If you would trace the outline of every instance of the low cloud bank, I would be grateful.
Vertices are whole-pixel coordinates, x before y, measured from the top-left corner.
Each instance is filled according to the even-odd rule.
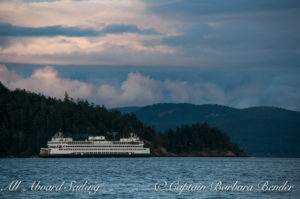
[[[218,104],[231,106],[241,108],[252,106],[259,106],[263,105],[272,106],[277,106],[295,110],[300,110],[298,102],[300,101],[300,94],[296,87],[288,83],[290,82],[274,81],[269,84],[265,84],[258,82],[248,82],[237,86],[229,90],[225,90],[221,86],[214,83],[201,81],[197,82],[179,81],[167,79],[155,79],[137,72],[132,72],[127,74],[127,78],[119,84],[108,83],[101,81],[97,84],[65,78],[60,75],[53,67],[47,66],[34,70],[30,76],[26,77],[18,74],[13,70],[8,70],[5,65],[0,65],[0,81],[10,89],[20,88],[58,98],[63,98],[65,92],[68,92],[69,96],[73,98],[83,98],[110,107],[133,106],[140,106],[164,102],[204,104]]]

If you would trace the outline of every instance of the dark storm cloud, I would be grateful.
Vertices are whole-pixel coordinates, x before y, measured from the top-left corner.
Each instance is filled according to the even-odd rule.
[[[131,33],[135,33],[149,35],[158,34],[158,32],[153,29],[139,29],[136,25],[128,24],[129,25],[121,24],[112,24],[107,26],[103,29],[102,29],[101,33],[106,34],[118,34],[127,32]]]
[[[58,25],[56,26],[39,27],[37,28],[31,27],[15,26],[10,24],[4,23],[0,23],[0,36],[6,36],[27,37],[44,36],[48,37],[59,36],[80,37],[97,36],[108,34],[114,34],[133,33],[149,35],[150,34],[159,34],[155,30],[151,29],[139,29],[136,25],[130,24],[111,24],[106,26],[102,30],[98,31],[94,29],[87,28],[71,27],[66,27]]]
[[[45,36],[50,36],[48,37],[61,35],[74,37],[75,36],[95,36],[99,34],[100,33],[92,29],[81,29],[77,27],[73,27],[53,26],[41,27],[37,28],[29,27],[16,26],[9,24],[0,24],[0,36],[17,36],[24,37]]]
[[[170,15],[170,16],[174,17],[174,13],[176,13],[176,16],[180,16],[184,15],[187,16],[212,15],[240,13],[250,12],[279,10],[294,9],[300,7],[300,1],[296,0],[284,0],[286,1],[278,0],[261,0],[257,1],[251,0],[231,0],[227,1],[211,0],[193,0],[185,1],[187,0],[170,1],[163,3],[160,1],[154,0],[155,4],[148,7],[149,10],[155,13],[166,16]]]
[[[262,23],[258,21],[248,21],[246,24],[244,21],[237,19],[238,20],[222,22],[220,26],[215,28],[207,24],[201,24],[193,25],[183,30],[182,34],[175,36],[164,37],[161,43],[173,46],[196,46],[220,48],[227,47],[241,47],[256,48],[256,47],[268,49],[274,49],[278,48],[285,49],[287,48],[296,49],[299,47],[300,38],[300,34],[295,33],[300,31],[300,27],[295,27],[287,29],[275,29],[267,24]]]
[[[103,84],[110,85],[110,88],[114,88],[118,91],[122,91],[122,84],[125,82],[137,85],[146,86],[143,90],[135,91],[134,93],[150,91],[155,95],[161,90],[160,101],[151,101],[151,103],[162,102],[172,102],[176,103],[183,102],[187,102],[196,104],[211,103],[216,103],[241,108],[252,106],[274,106],[287,108],[293,110],[300,111],[300,92],[298,88],[300,81],[298,77],[300,70],[299,68],[284,68],[273,70],[258,67],[248,68],[245,70],[239,70],[235,68],[231,68],[215,69],[211,68],[203,69],[195,67],[149,67],[127,66],[116,66],[112,67],[104,66],[93,66],[81,65],[69,66],[51,66],[59,74],[58,77],[62,79],[75,80],[93,85],[97,89]],[[18,64],[7,63],[2,66],[6,66],[10,72],[15,71],[24,79],[29,81],[30,77],[36,70],[45,68],[45,65]],[[119,106],[129,105],[134,106],[139,102],[140,98],[132,98],[132,103],[126,104],[126,101],[122,101],[119,94],[110,99],[120,102]],[[87,99],[100,104],[109,104],[110,102],[96,96],[92,96]],[[133,78],[128,82],[128,74],[133,74]],[[143,105],[149,104],[149,101],[145,101]],[[159,85],[153,89],[149,84],[154,86]],[[111,92],[106,94],[115,94]]]
[[[277,65],[294,66],[298,66],[300,62],[299,54],[300,50],[299,46],[300,42],[300,1],[290,0],[285,1],[273,0],[250,1],[248,0],[233,0],[223,1],[207,0],[199,1],[195,0],[185,1],[184,0],[163,2],[155,1],[149,4],[148,10],[160,16],[178,20],[182,22],[177,35],[164,37],[160,40],[162,44],[175,47],[180,55],[187,57],[195,57],[204,56],[204,59],[213,60],[217,57],[225,63],[233,64],[235,63],[244,65],[248,64],[265,65],[265,67]]]
[[[168,16],[182,20],[184,24],[181,29],[181,34],[176,36],[170,36],[162,39],[162,43],[172,46],[195,46],[199,45],[213,47],[232,46],[246,44],[250,47],[259,47],[274,48],[278,47],[287,48],[297,48],[300,41],[300,1],[294,0],[288,0],[284,1],[278,0],[262,0],[258,1],[248,0],[230,0],[226,1],[210,0],[188,0],[170,1],[166,3],[157,3],[158,1],[154,0],[157,4],[148,6],[148,9],[159,15]],[[189,21],[192,16],[197,18],[197,21]],[[211,21],[216,26],[209,25]],[[202,15],[206,15],[205,19]],[[222,16],[217,15],[222,14]]]

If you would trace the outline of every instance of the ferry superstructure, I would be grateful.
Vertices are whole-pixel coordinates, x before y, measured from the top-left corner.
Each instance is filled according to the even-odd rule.
[[[64,138],[62,133],[57,133],[49,142],[48,140],[47,148],[41,148],[39,157],[146,157],[150,156],[150,149],[144,147],[144,142],[137,137],[137,136],[133,134],[128,138],[122,138],[118,141],[110,141],[106,140],[104,136],[89,136],[87,140],[79,141],[74,140],[71,138]]]

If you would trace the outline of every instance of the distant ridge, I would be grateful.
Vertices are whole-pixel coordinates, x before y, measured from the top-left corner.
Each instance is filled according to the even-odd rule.
[[[134,107],[127,107],[115,108],[109,109],[112,110],[117,110],[122,111],[120,112],[125,114],[126,113],[134,113],[140,109],[141,108],[143,107],[136,107],[132,106]]]
[[[276,107],[268,107],[264,106],[260,107],[251,107],[243,109],[232,108],[230,107],[210,104],[206,105],[197,105],[184,103],[180,104],[166,103],[162,103],[143,107],[130,107],[116,108],[119,110],[126,113],[130,112],[135,113],[140,120],[149,125],[155,126],[157,130],[164,131],[169,128],[175,128],[183,124],[190,124],[198,122],[202,123],[206,122],[210,125],[219,128],[230,136],[233,142],[237,143],[248,155],[253,156],[291,157],[300,157],[300,112],[288,110]]]

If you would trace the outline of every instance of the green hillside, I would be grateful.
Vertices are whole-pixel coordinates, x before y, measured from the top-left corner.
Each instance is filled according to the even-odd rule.
[[[204,105],[182,104],[154,104],[154,105],[136,108],[134,112],[140,120],[146,124],[155,126],[157,130],[163,132],[169,128],[175,128],[184,124],[202,123],[206,122],[210,125],[218,128],[229,135],[232,141],[236,143],[250,156],[300,157],[300,112],[291,111],[280,108],[272,107],[255,107],[244,109],[238,109],[217,105]],[[122,112],[123,108],[118,109]],[[134,111],[133,107],[130,108]]]

